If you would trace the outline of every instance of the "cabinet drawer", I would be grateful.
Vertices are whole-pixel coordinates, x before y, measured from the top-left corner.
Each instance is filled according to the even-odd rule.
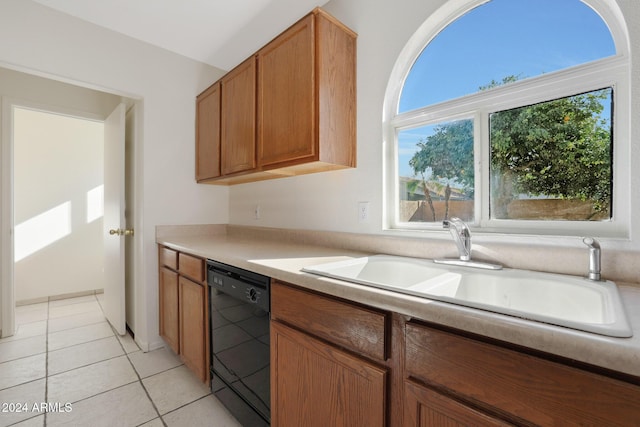
[[[442,387],[477,405],[493,408],[540,425],[635,425],[640,419],[640,387],[604,376],[516,351],[420,325],[408,323],[406,327],[406,369],[408,376],[418,379],[432,386]]]
[[[178,265],[180,274],[190,277],[190,278],[199,282],[204,282],[204,260],[200,258],[194,257],[183,253],[179,253],[179,260]]]
[[[387,313],[376,311],[328,297],[318,295],[274,281],[271,287],[271,311],[272,319],[280,320],[295,326],[311,334],[343,347],[378,360],[386,360],[385,334],[387,322]]]
[[[161,264],[165,266],[174,270],[177,270],[178,262],[177,252],[171,249],[165,247],[161,247],[160,254]]]

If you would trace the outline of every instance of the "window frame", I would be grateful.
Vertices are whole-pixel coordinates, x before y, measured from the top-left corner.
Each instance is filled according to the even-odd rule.
[[[626,39],[620,36],[625,33],[618,23],[619,19],[603,0],[582,0],[585,4],[596,10],[610,29],[616,48],[616,55],[515,82],[414,110],[398,113],[399,102],[404,82],[414,62],[433,38],[447,25],[468,11],[486,2],[481,0],[458,0],[444,6],[431,16],[414,35],[398,58],[387,89],[383,121],[384,143],[384,229],[389,230],[442,230],[441,223],[399,222],[399,178],[397,168],[398,133],[403,130],[465,118],[474,120],[475,185],[474,222],[469,224],[476,232],[546,235],[595,235],[628,239],[630,231],[630,199],[631,195],[630,162],[630,66]],[[489,168],[490,162],[489,117],[494,112],[530,105],[600,89],[613,87],[613,165],[612,218],[608,221],[503,220],[489,218]]]

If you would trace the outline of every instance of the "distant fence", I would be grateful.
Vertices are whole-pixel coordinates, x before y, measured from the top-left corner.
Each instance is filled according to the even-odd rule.
[[[434,222],[433,215],[427,201],[403,201],[400,201],[400,222]],[[463,201],[449,201],[449,218],[454,217],[458,217],[465,221],[473,220],[473,214],[474,202],[471,200]],[[438,200],[433,202],[436,215],[435,221],[443,221],[445,212],[445,201]]]
[[[506,210],[506,217],[501,219],[542,220],[561,220],[592,221],[605,220],[609,218],[608,212],[599,212],[595,210],[593,202],[589,201],[553,199],[528,199],[526,200],[515,200],[509,203]],[[433,215],[427,201],[411,201],[401,200],[400,205],[400,222],[434,222]],[[449,201],[449,218],[458,217],[465,221],[473,220],[474,203],[470,200],[463,201]],[[443,221],[445,212],[445,201],[439,200],[433,202],[436,215],[436,222]]]

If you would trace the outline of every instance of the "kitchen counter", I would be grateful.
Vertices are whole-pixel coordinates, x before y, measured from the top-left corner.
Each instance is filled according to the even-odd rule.
[[[369,255],[374,252],[350,249],[348,244],[329,245],[326,240],[305,238],[295,239],[287,235],[279,239],[276,232],[262,233],[228,232],[226,226],[211,226],[203,230],[168,226],[157,230],[157,243],[188,253],[246,269],[306,288],[420,319],[568,358],[612,370],[640,377],[640,286],[632,283],[617,283],[635,336],[628,338],[613,338],[451,304],[323,277],[301,272],[303,267]]]

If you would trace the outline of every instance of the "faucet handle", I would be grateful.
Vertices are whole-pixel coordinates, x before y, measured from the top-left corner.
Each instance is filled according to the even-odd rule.
[[[599,243],[595,238],[591,237],[584,237],[582,242],[590,248],[599,249],[601,248]]]
[[[588,246],[589,250],[589,269],[587,277],[591,280],[596,281],[601,281],[601,247],[599,243],[595,238],[591,237],[583,237],[583,243]]]

